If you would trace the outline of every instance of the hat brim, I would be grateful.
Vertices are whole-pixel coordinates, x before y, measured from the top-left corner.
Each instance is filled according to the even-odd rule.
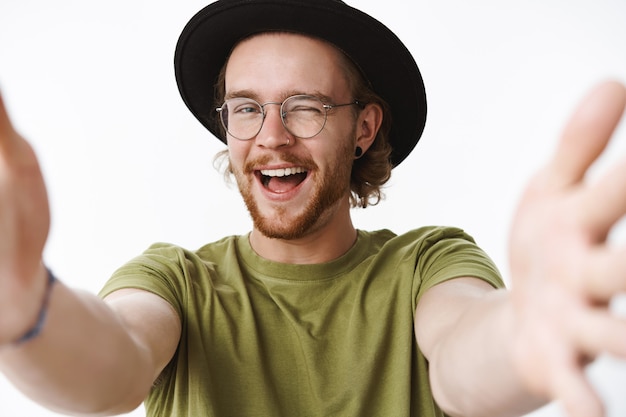
[[[213,123],[215,88],[219,73],[235,45],[241,40],[254,34],[269,31],[291,31],[323,39],[335,45],[354,61],[371,83],[373,90],[390,105],[392,116],[392,126],[389,138],[393,149],[391,160],[394,167],[401,163],[413,149],[421,137],[425,125],[427,109],[425,91],[422,77],[413,57],[406,47],[391,30],[374,18],[337,0],[220,0],[209,5],[197,13],[187,24],[180,35],[175,54],[175,74],[179,90],[184,102],[198,120],[221,141],[226,142],[218,126]]]

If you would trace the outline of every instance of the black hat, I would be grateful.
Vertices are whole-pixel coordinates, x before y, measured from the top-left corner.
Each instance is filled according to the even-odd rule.
[[[391,157],[393,166],[400,164],[414,148],[424,130],[427,108],[423,80],[413,57],[398,37],[379,21],[339,0],[218,0],[201,10],[187,23],[178,41],[175,56],[175,70],[179,91],[185,103],[197,119],[217,137],[226,142],[215,120],[215,87],[219,73],[234,47],[240,40],[256,33],[271,31],[290,31],[323,39],[333,44],[351,58],[366,76],[373,88],[391,107],[392,123],[390,139],[393,150]]]

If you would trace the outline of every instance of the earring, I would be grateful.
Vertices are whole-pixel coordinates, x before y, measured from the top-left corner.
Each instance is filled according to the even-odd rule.
[[[358,158],[362,156],[363,152],[362,148],[358,146],[357,146],[355,150],[355,157]]]

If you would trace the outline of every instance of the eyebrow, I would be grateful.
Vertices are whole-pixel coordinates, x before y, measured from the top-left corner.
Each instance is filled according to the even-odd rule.
[[[224,98],[226,100],[233,98],[242,98],[240,97],[250,98],[258,102],[259,96],[251,90],[236,90],[227,93]]]
[[[282,101],[289,97],[296,95],[306,95],[315,97],[319,98],[322,102],[327,103],[333,103],[333,100],[329,96],[318,91],[312,92],[307,92],[300,90],[288,90],[290,91],[285,91],[280,94],[280,101]],[[239,98],[243,97],[252,99],[260,103],[260,96],[252,90],[245,89],[243,90],[237,90],[231,91],[226,94],[224,98],[226,100],[233,98]]]

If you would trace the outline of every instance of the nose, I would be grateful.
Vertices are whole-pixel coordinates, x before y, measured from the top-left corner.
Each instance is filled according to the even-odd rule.
[[[257,145],[273,149],[285,146],[290,143],[293,143],[292,136],[283,125],[280,113],[280,104],[272,105],[276,103],[267,103],[265,109],[265,115],[262,127],[255,139]]]

